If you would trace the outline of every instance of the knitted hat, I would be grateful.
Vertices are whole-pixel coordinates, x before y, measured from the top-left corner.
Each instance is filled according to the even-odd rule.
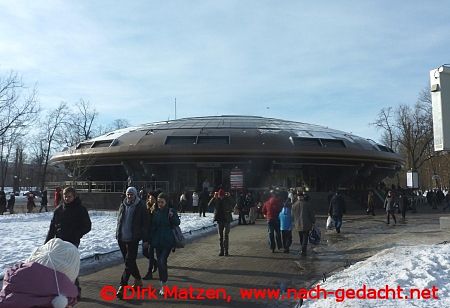
[[[79,274],[80,262],[80,255],[77,247],[71,243],[62,240],[58,238],[53,238],[45,244],[36,248],[26,262],[35,262],[65,274],[73,283]]]
[[[131,186],[127,188],[126,193],[129,193],[130,192],[134,194],[134,196],[138,197],[136,196],[138,196],[137,189],[135,187],[131,187]]]

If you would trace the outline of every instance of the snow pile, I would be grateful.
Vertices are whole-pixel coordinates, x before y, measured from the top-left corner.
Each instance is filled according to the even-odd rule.
[[[342,293],[325,299],[309,300],[305,301],[303,307],[392,307],[450,307],[450,244],[444,245],[428,245],[397,247],[387,249],[332,276],[324,283],[320,283],[320,287],[328,291],[342,289],[361,289],[365,284],[368,289],[385,289],[387,284],[397,294],[397,285],[404,290],[400,293],[405,299],[392,299],[394,292],[388,292],[391,299],[346,299],[341,302],[336,302],[337,297],[342,298]],[[410,292],[412,288],[419,289],[429,289],[430,293],[424,292],[424,296],[429,296],[429,299],[417,299],[417,292],[414,299],[406,299],[406,296],[410,297]],[[432,287],[437,288],[436,294],[439,299],[433,299]]]
[[[45,240],[53,214],[52,212],[46,213],[18,214],[0,216],[0,253],[0,277],[6,268],[26,259],[36,247],[44,244]],[[82,259],[96,255],[111,252],[119,249],[115,237],[117,218],[117,212],[99,211],[88,211],[92,222],[92,230],[82,238],[79,248]],[[194,213],[181,213],[181,228],[187,239],[194,237],[209,231],[214,224],[212,213],[207,213],[207,217],[199,217],[199,215]]]

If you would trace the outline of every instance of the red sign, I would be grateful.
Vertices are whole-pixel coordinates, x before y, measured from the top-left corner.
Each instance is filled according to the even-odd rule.
[[[244,180],[243,172],[239,169],[235,168],[236,169],[231,170],[230,175],[230,185],[232,189],[239,189],[243,188]]]

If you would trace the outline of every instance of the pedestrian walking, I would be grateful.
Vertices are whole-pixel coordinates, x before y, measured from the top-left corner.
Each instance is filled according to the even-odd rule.
[[[328,213],[333,219],[335,224],[335,228],[337,233],[340,233],[342,225],[342,218],[346,211],[346,206],[345,201],[343,197],[339,191],[336,191],[336,192],[332,197],[330,200],[330,204]]]
[[[387,224],[390,224],[390,217],[391,215],[394,221],[394,224],[396,224],[396,218],[394,213],[395,209],[395,205],[396,201],[393,191],[389,190],[384,202],[384,207],[386,211],[387,215]]]
[[[14,214],[15,198],[15,197],[14,193],[11,193],[7,202],[8,207],[10,214]]]
[[[300,245],[301,249],[300,254],[305,257],[307,253],[307,248],[309,233],[312,229],[315,222],[315,215],[311,205],[309,201],[309,196],[303,193],[298,193],[298,199],[292,206],[292,213],[294,224],[294,228],[298,233],[300,241]]]
[[[148,216],[147,233],[147,242],[143,242],[143,252],[144,256],[148,258],[149,262],[148,269],[146,275],[141,279],[145,280],[149,280],[153,279],[153,273],[157,271],[158,267],[157,266],[157,261],[155,257],[155,248],[151,245],[152,233],[152,224],[153,216],[157,208],[157,200],[153,194],[149,193],[147,198],[146,205],[147,212]]]
[[[374,195],[373,191],[370,190],[368,193],[367,205],[367,209],[366,211],[367,215],[372,214],[374,217],[375,215],[374,205],[375,203],[374,199]]]
[[[197,193],[197,192],[194,191],[192,195],[192,205],[193,213],[197,213],[197,212],[199,209],[199,197]]]
[[[292,218],[291,209],[292,205],[289,198],[288,198],[283,202],[283,206],[279,215],[280,224],[280,228],[284,253],[289,253],[291,244],[292,244]]]
[[[406,212],[408,208],[409,202],[408,197],[406,193],[406,191],[402,191],[400,195],[399,202],[400,214],[401,212],[402,217],[402,221],[405,222],[406,220]]]
[[[33,193],[29,192],[27,195],[27,213],[32,213],[32,212],[35,206],[36,207],[34,199],[35,199],[35,197]]]
[[[202,217],[200,216],[206,217],[206,213],[208,206],[208,204],[210,200],[209,193],[207,188],[204,188],[199,197],[199,216]]]
[[[56,187],[55,189],[54,196],[54,206],[55,208],[59,206],[61,204],[62,198],[62,191],[60,187]]]
[[[45,189],[40,193],[42,194],[41,201],[41,206],[39,210],[40,213],[44,207],[45,209],[45,211],[48,212],[47,203],[48,203],[47,194],[47,190]]]
[[[229,240],[230,224],[232,220],[232,215],[233,207],[231,199],[225,195],[225,191],[223,189],[219,189],[214,195],[209,204],[214,208],[214,217],[213,221],[217,222],[217,227],[219,238],[219,245],[220,249],[219,256],[229,256]]]
[[[164,193],[160,193],[157,197],[157,207],[152,218],[151,241],[152,246],[156,251],[159,278],[161,287],[159,292],[162,296],[164,294],[168,279],[168,264],[167,264],[170,253],[175,248],[175,239],[171,227],[180,225],[180,220],[176,210],[168,207],[168,196]]]
[[[119,207],[116,231],[116,238],[124,261],[125,267],[121,277],[120,284],[116,294],[119,299],[123,299],[124,286],[128,285],[129,277],[133,276],[135,280],[132,286],[134,288],[141,287],[143,284],[141,276],[136,262],[139,243],[141,239],[145,242],[148,242],[147,235],[147,229],[148,217],[144,201],[139,198],[136,188],[131,186],[126,189],[126,197],[120,205]]]
[[[279,214],[281,210],[281,203],[278,197],[275,192],[271,191],[270,193],[270,197],[264,204],[262,210],[263,215],[266,219],[268,225],[269,245],[273,253],[275,252],[275,248],[282,249],[281,233],[280,228]]]
[[[0,192],[0,215],[4,215],[3,214],[6,210],[7,203],[6,196],[5,192],[2,189]]]
[[[62,191],[63,199],[63,203],[55,209],[50,225],[45,242],[46,243],[53,238],[58,238],[71,243],[78,248],[80,243],[81,238],[91,230],[91,221],[87,209],[82,204],[80,199],[77,195],[76,190],[72,187],[67,187]],[[76,278],[75,283],[78,289],[78,299],[81,299],[81,290],[78,278]]]

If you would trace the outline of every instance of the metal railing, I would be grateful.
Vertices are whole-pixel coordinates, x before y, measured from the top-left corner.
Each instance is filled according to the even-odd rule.
[[[75,188],[79,192],[90,192],[94,193],[98,192],[105,193],[111,192],[112,193],[124,192],[128,186],[127,181],[66,181],[62,182],[50,182],[46,183],[47,190],[54,190],[58,187],[64,188],[70,186]],[[130,185],[136,187],[139,191],[142,187],[147,191],[154,191],[159,190],[169,192],[169,181],[133,181]]]

